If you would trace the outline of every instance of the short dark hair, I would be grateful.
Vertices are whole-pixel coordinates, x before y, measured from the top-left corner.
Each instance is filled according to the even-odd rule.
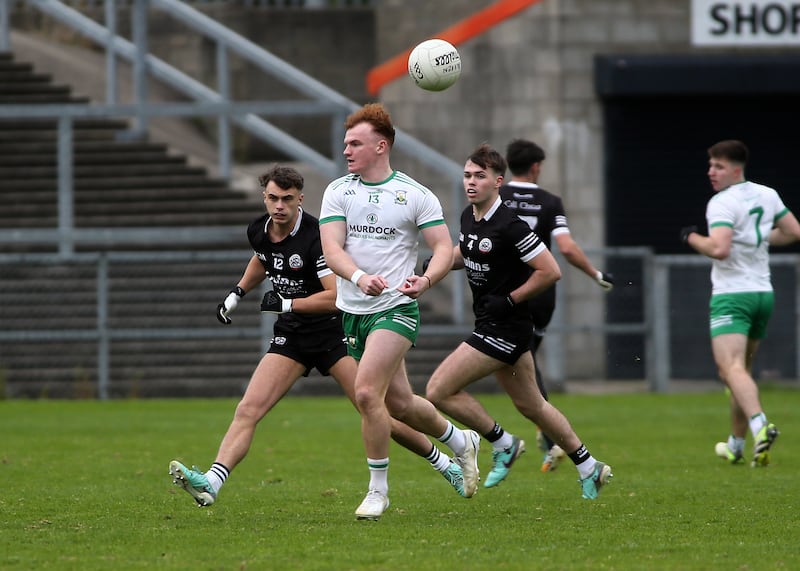
[[[348,130],[361,123],[365,122],[371,125],[375,132],[384,138],[389,142],[389,146],[392,147],[395,139],[395,130],[390,115],[383,105],[379,103],[368,103],[348,116],[345,122],[345,129]]]
[[[543,149],[535,143],[531,141],[523,139],[514,139],[508,145],[506,151],[506,159],[508,163],[508,167],[513,175],[523,175],[535,164],[544,161],[546,157]]]
[[[468,159],[470,161],[484,169],[491,169],[504,176],[507,166],[506,162],[503,155],[486,143],[483,143],[472,152]]]
[[[724,140],[714,144],[707,150],[709,158],[720,159],[725,159],[731,162],[746,165],[749,158],[749,151],[746,145],[742,142],[738,140]]]
[[[288,190],[295,187],[298,191],[302,191],[304,186],[304,180],[302,176],[296,169],[287,166],[275,165],[268,171],[259,177],[259,183],[262,189],[266,188],[267,184],[272,180],[279,187],[284,190]]]

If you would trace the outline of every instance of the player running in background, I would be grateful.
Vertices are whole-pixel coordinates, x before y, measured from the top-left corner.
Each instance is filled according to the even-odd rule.
[[[545,158],[545,151],[534,142],[523,139],[515,139],[508,144],[505,157],[512,179],[500,187],[500,196],[504,203],[533,229],[551,251],[553,237],[560,252],[568,263],[582,271],[607,292],[614,286],[613,275],[597,270],[571,235],[564,207],[561,198],[538,186],[538,181]],[[548,400],[548,392],[535,356],[556,308],[556,288],[555,284],[528,301],[534,328],[530,348],[533,357],[537,383],[544,398]],[[565,456],[565,452],[544,433],[537,431],[537,441],[544,454],[541,472],[554,471]]]
[[[752,367],[760,342],[764,338],[774,302],[769,263],[769,247],[789,244],[800,239],[800,225],[774,189],[745,180],[745,171],[750,152],[743,142],[725,139],[708,148],[709,163],[708,176],[715,194],[707,203],[706,214],[709,236],[701,235],[695,225],[681,229],[681,241],[712,260],[710,312],[710,332],[713,356],[721,378],[730,390],[731,432],[727,441],[716,443],[715,453],[726,461],[737,463],[743,459],[747,427],[754,437],[752,467],[767,466],[770,460],[770,449],[779,433],[775,425],[768,420],[761,406],[758,388],[752,376]]]
[[[320,230],[323,250],[328,266],[339,276],[336,305],[343,313],[343,323],[350,354],[359,360],[355,386],[356,404],[362,419],[362,432],[370,476],[367,495],[355,511],[357,519],[378,519],[389,505],[388,482],[390,422],[394,417],[450,446],[463,472],[465,494],[469,497],[475,493],[478,479],[477,462],[479,436],[472,431],[458,429],[428,401],[412,392],[405,366],[405,355],[417,339],[420,320],[417,298],[445,275],[452,264],[451,240],[438,198],[428,189],[404,173],[391,169],[390,158],[396,132],[388,113],[381,104],[371,103],[350,114],[345,123],[344,153],[349,174],[331,182],[324,192],[320,217]],[[414,275],[420,234],[434,253],[427,271],[421,276]]]
[[[175,459],[169,465],[169,474],[203,507],[215,502],[220,489],[234,468],[244,459],[251,445],[257,424],[287,392],[296,381],[315,367],[324,375],[331,374],[351,401],[355,402],[354,389],[356,362],[349,356],[343,338],[341,315],[335,307],[336,279],[324,260],[320,242],[318,220],[301,209],[303,177],[291,167],[276,166],[259,178],[267,213],[250,224],[247,230],[248,239],[255,252],[237,285],[217,308],[217,318],[224,324],[231,324],[230,315],[246,292],[256,288],[269,275],[275,288],[263,298],[261,310],[278,314],[270,347],[254,371],[245,393],[238,405],[232,422],[219,447],[215,461],[206,473],[188,468]],[[461,495],[465,495],[461,468],[438,450],[424,435],[397,421],[392,421],[392,435],[397,442],[429,461]]]
[[[514,458],[497,451],[521,451],[520,440],[502,430],[477,399],[464,390],[471,383],[493,374],[520,412],[554,439],[576,465],[584,499],[594,499],[612,476],[611,467],[594,459],[575,433],[566,417],[544,398],[537,385],[532,354],[529,349],[533,327],[526,301],[552,286],[560,277],[560,270],[550,251],[528,225],[502,203],[498,193],[507,165],[501,153],[484,144],[475,150],[466,161],[463,180],[468,206],[462,213],[458,244],[454,248],[453,269],[465,269],[473,298],[475,329],[437,368],[428,382],[426,396],[447,414],[483,435],[495,446],[494,465],[485,483],[485,487],[492,487],[504,478]]]

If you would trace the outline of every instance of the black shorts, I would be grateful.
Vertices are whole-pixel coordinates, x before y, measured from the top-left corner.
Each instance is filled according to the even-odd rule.
[[[299,334],[283,335],[276,335],[271,341],[270,346],[267,352],[283,355],[307,367],[303,376],[307,376],[314,367],[323,375],[329,375],[331,367],[347,355],[347,346],[340,330],[334,334],[316,335],[303,335]]]
[[[506,323],[501,327],[494,323],[477,324],[475,329],[465,342],[480,352],[507,364],[512,365],[516,363],[520,356],[529,350],[532,336],[532,324],[526,321]]]

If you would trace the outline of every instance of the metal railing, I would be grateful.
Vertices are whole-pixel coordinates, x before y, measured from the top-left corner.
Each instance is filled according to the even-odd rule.
[[[27,5],[67,26],[105,49],[107,100],[105,105],[26,105],[0,106],[0,118],[50,118],[58,120],[58,228],[52,231],[26,230],[0,231],[0,242],[47,241],[58,245],[61,255],[67,256],[74,252],[75,243],[95,235],[132,236],[137,230],[121,232],[110,229],[75,229],[73,212],[72,133],[74,120],[83,117],[132,117],[134,121],[133,135],[144,133],[150,118],[160,116],[208,116],[218,118],[218,159],[221,176],[229,180],[231,173],[231,128],[233,124],[331,179],[346,172],[341,153],[326,157],[264,119],[261,115],[317,115],[330,117],[331,149],[339,148],[344,136],[343,124],[346,116],[360,106],[356,103],[183,2],[176,0],[131,0],[133,43],[120,36],[116,28],[117,0],[105,0],[105,27],[58,0],[27,0]],[[218,84],[214,90],[147,52],[147,16],[151,6],[175,18],[215,43]],[[234,53],[310,99],[306,101],[236,102],[230,99],[228,56]],[[460,209],[462,166],[398,128],[394,148],[451,179],[450,220],[457,220]],[[160,104],[147,101],[147,77],[156,78],[195,101],[188,104]],[[116,90],[118,57],[132,64],[134,104],[118,105]],[[0,4],[0,49],[10,49],[9,4],[3,0]],[[452,293],[453,307],[463,305],[463,288],[455,282]]]
[[[686,347],[709,346],[707,329],[708,275],[709,260],[697,255],[655,256],[648,248],[613,248],[586,252],[594,258],[603,258],[607,264],[626,259],[635,261],[641,269],[633,279],[639,282],[640,297],[624,303],[637,305],[636,312],[643,318],[625,321],[613,320],[599,307],[599,316],[567,319],[568,304],[564,300],[572,280],[585,280],[578,270],[565,268],[556,310],[545,338],[544,352],[546,381],[558,384],[568,378],[569,360],[566,348],[572,344],[571,336],[586,334],[610,339],[618,335],[635,337],[643,346],[644,374],[651,392],[669,392],[674,366],[686,361]],[[125,319],[119,317],[121,309],[114,300],[109,270],[126,264],[155,265],[218,263],[240,265],[251,256],[251,251],[222,251],[121,252],[76,254],[67,260],[52,254],[0,254],[0,280],[6,291],[27,291],[26,298],[34,299],[35,280],[13,282],[11,269],[23,267],[30,275],[38,267],[45,271],[53,265],[93,267],[95,307],[92,327],[83,326],[75,328],[44,328],[40,325],[23,328],[6,326],[0,333],[0,347],[22,342],[87,341],[96,343],[97,394],[101,398],[107,398],[113,381],[111,377],[112,341],[141,340],[249,339],[259,341],[263,351],[268,346],[273,320],[271,314],[262,314],[259,326],[195,327],[130,327]],[[798,378],[800,326],[800,255],[772,254],[773,273],[782,272],[786,274],[774,280],[778,305],[770,326],[783,328],[772,332],[772,344],[779,338],[795,351],[793,355],[785,355],[781,366],[785,378]],[[425,336],[462,335],[471,329],[462,323],[472,320],[469,307],[460,307],[449,323],[422,324],[419,341],[424,345]],[[710,348],[702,361],[690,363],[691,369],[710,372],[701,378],[714,378]],[[604,355],[591,356],[595,365],[594,378],[606,378]],[[697,275],[676,288],[675,281],[684,279],[678,273],[697,270]],[[608,304],[609,297],[592,289],[600,304]],[[61,295],[87,294],[83,285],[84,291],[58,290]],[[618,283],[614,291],[624,291],[625,283]],[[688,321],[677,314],[687,312],[692,317]],[[694,299],[688,299],[685,290],[692,290]],[[790,307],[794,307],[794,314],[785,315]],[[269,286],[265,282],[261,295]],[[49,355],[42,355],[41,360],[46,361]]]

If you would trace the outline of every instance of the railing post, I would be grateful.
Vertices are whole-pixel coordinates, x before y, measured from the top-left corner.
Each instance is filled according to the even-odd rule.
[[[800,258],[796,258],[794,263],[795,277],[795,310],[796,314],[795,319],[795,378],[800,379],[800,287],[797,286],[800,285]]]
[[[653,376],[649,378],[651,391],[659,393],[668,392],[671,373],[671,363],[669,315],[669,265],[661,262],[655,256],[653,266],[653,280],[649,289],[652,300],[652,313],[649,317],[652,330],[652,353],[646,356],[647,360],[653,359],[654,363],[652,372]]]
[[[227,52],[227,48],[224,42],[218,40],[216,44],[216,62],[218,89],[224,103],[228,110],[218,116],[218,144],[220,176],[226,180],[230,180],[231,174],[231,154],[230,117],[229,113],[231,99],[230,92],[230,84]]]
[[[9,8],[8,6],[10,2],[4,0],[0,2],[0,51],[10,51],[10,36],[9,13]]]
[[[669,342],[669,320],[660,321],[656,317],[657,313],[656,304],[656,286],[654,282],[654,256],[651,250],[642,260],[642,292],[643,298],[644,337],[645,373],[651,392],[667,392],[669,379],[667,374],[666,379],[662,379],[659,375],[658,356],[664,351],[657,347],[655,337],[656,331],[661,327],[666,328],[666,338]]]
[[[73,164],[73,125],[71,116],[63,115],[58,118],[58,147],[57,151],[58,189],[58,217],[59,239],[59,253],[65,257],[72,255],[74,251],[74,195]]]
[[[565,363],[566,359],[565,342],[566,321],[564,311],[566,304],[566,291],[569,287],[563,280],[570,279],[563,275],[568,272],[562,272],[562,281],[558,282],[556,289],[556,295],[555,308],[550,323],[547,328],[547,333],[543,339],[545,358],[545,376],[548,385],[552,385],[553,388],[563,390],[565,385],[566,373]],[[565,260],[557,249],[552,252],[561,268],[565,268]]]
[[[136,124],[134,128],[134,136],[143,137],[146,133],[148,121],[143,109],[148,98],[147,85],[147,74],[148,34],[147,21],[149,0],[136,0],[134,5],[133,22],[133,41],[136,49],[133,64],[134,101],[140,109],[137,116]]]
[[[460,218],[460,214],[463,208],[463,184],[461,176],[452,178],[449,221],[448,224],[451,234],[451,240],[453,244],[458,244],[458,227]],[[452,312],[454,325],[463,325],[466,321],[464,308],[466,283],[465,272],[462,271],[458,272],[450,272],[453,277],[451,294],[452,298]]]
[[[117,65],[116,55],[114,47],[114,41],[117,34],[116,4],[116,0],[106,0],[105,5],[105,19],[107,31],[107,40],[105,45],[106,55],[106,101],[108,105],[115,105],[118,99],[117,90]]]
[[[110,336],[108,327],[109,279],[109,263],[107,253],[102,252],[97,261],[97,329],[98,335],[97,358],[98,399],[107,401],[109,397],[110,371]]]

